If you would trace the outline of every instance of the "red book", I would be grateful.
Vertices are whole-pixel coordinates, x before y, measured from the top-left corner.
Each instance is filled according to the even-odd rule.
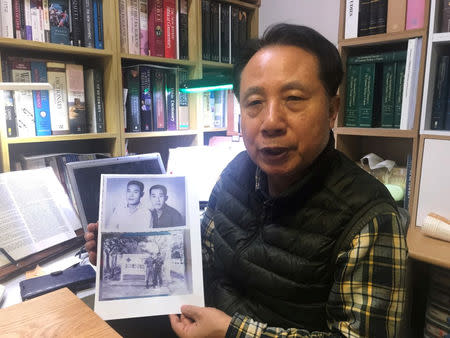
[[[148,19],[149,45],[149,54],[152,56],[164,57],[165,50],[164,45],[164,19],[163,0],[149,0],[149,6],[148,11],[149,15]]]
[[[164,0],[164,16],[165,38],[165,58],[176,58],[176,7],[175,0]]]
[[[407,4],[406,23],[406,30],[419,29],[423,28],[424,26],[425,3],[425,0],[408,0]]]

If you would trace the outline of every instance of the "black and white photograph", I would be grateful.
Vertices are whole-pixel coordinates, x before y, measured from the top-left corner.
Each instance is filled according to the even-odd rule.
[[[198,197],[189,188],[189,183],[185,176],[163,175],[127,175],[109,174],[101,176],[98,241],[97,250],[97,270],[96,281],[95,310],[104,320],[169,314],[179,312],[181,304],[191,304],[200,306],[204,304],[203,291],[199,207]]]

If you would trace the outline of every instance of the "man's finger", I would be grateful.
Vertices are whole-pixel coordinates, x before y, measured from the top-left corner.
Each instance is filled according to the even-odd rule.
[[[96,247],[97,245],[96,241],[89,241],[85,243],[85,247],[86,251],[96,251]]]
[[[184,326],[180,319],[178,315],[174,314],[169,314],[169,318],[173,331],[180,337],[182,336],[183,328]]]
[[[180,318],[183,324],[188,325],[190,325],[191,324],[195,322],[191,319],[182,314],[181,314]]]
[[[202,315],[202,311],[204,308],[192,305],[185,305],[181,306],[181,311],[183,315],[193,320],[194,321],[198,321],[200,320]]]

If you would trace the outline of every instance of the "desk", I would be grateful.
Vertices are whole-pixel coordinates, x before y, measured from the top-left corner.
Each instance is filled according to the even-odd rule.
[[[76,296],[66,288],[63,288],[36,298],[0,310],[0,329],[1,335],[20,337],[72,337],[76,336],[109,337],[120,337],[120,335],[115,331]]]

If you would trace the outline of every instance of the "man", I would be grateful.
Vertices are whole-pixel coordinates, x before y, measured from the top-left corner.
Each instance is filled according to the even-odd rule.
[[[167,192],[167,188],[162,185],[154,185],[149,189],[151,205],[150,211],[151,213],[150,227],[153,228],[171,227],[176,226],[181,226],[185,225],[182,215],[174,208],[166,204],[166,202],[168,199]]]
[[[126,204],[118,207],[114,208],[112,213],[107,222],[107,228],[122,232],[137,231],[141,231],[145,229],[145,225],[148,224],[150,216],[149,211],[141,204],[141,199],[144,195],[144,184],[141,182],[136,180],[132,180],[127,183],[126,198]]]
[[[247,151],[238,155],[223,172],[211,195],[202,224],[205,296],[207,308],[184,305],[181,316],[169,315],[173,329],[181,337],[285,337],[362,336],[381,337],[398,335],[404,303],[404,285],[406,252],[404,234],[399,224],[395,204],[384,186],[334,149],[333,128],[339,105],[336,93],[342,77],[342,65],[336,48],[318,33],[306,27],[282,24],[270,28],[261,39],[250,45],[234,68],[234,90],[240,102],[242,134]],[[96,246],[93,242],[87,242],[87,250]]]
[[[146,280],[146,287],[147,289],[150,287],[150,283],[151,281],[153,285],[154,275],[154,260],[153,253],[150,253],[148,257],[145,259],[144,263],[146,266],[146,277],[145,282]]]
[[[153,279],[153,287],[161,286],[163,285],[162,274],[162,267],[164,263],[164,261],[162,257],[160,252],[158,252],[156,258],[154,259],[153,266],[154,270]]]

